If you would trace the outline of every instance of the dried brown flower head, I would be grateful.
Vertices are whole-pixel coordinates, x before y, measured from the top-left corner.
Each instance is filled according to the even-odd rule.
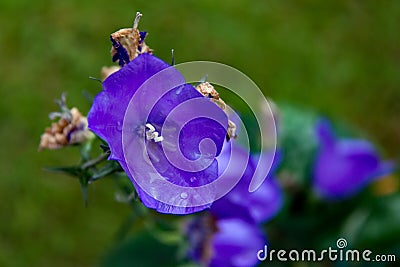
[[[53,122],[50,127],[46,128],[44,133],[41,136],[39,147],[39,151],[43,149],[56,149],[64,147],[70,145],[82,143],[94,137],[94,134],[88,129],[88,125],[87,118],[82,115],[76,107],[68,109],[66,105],[66,99],[65,94],[63,94],[61,100],[56,101],[60,107],[61,112],[54,112],[49,114],[50,119],[52,120],[58,117],[60,118],[58,122]]]
[[[149,53],[151,54],[153,50],[147,46],[144,40],[147,34],[146,32],[140,32],[138,29],[138,24],[140,19],[142,15],[140,12],[137,12],[133,27],[129,28],[121,29],[111,34],[110,39],[112,43],[111,53],[113,61],[118,61],[119,65],[123,66],[128,63],[139,55],[143,53]]]

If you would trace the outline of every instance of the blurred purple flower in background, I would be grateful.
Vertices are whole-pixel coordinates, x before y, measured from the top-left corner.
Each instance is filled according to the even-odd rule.
[[[229,266],[242,267],[253,266],[258,263],[257,255],[257,251],[264,246],[266,242],[264,235],[258,225],[249,223],[239,218],[231,218],[229,219],[217,220],[217,231],[214,236],[212,242],[212,250],[214,251],[214,255],[211,260],[210,266]]]
[[[207,266],[222,267],[247,267],[256,265],[258,263],[257,256],[257,251],[266,244],[266,239],[259,225],[249,222],[245,219],[238,217],[219,219],[215,219],[209,212],[195,217],[190,221],[186,230],[189,244],[188,256],[195,261]]]
[[[329,199],[339,199],[351,196],[361,190],[371,182],[376,179],[393,171],[394,167],[393,162],[382,161],[372,143],[362,139],[338,139],[335,135],[329,120],[323,119],[318,121],[315,128],[318,141],[320,146],[314,167],[314,186],[317,192],[321,197]]]
[[[161,60],[149,54],[145,53],[139,55],[120,70],[109,76],[103,83],[104,90],[97,95],[88,116],[89,128],[108,143],[111,151],[110,159],[118,161],[130,178],[143,204],[148,207],[164,213],[185,214],[192,213],[209,207],[209,205],[191,207],[190,198],[186,200],[186,205],[170,205],[158,200],[160,195],[167,194],[166,189],[157,184],[157,179],[163,179],[183,187],[195,187],[210,183],[218,177],[218,164],[214,157],[220,153],[227,131],[227,116],[220,108],[199,93],[193,86],[186,84],[184,79],[178,71]],[[201,117],[182,125],[174,124],[166,119],[172,110],[184,102],[196,98],[196,104],[203,109],[207,110],[214,118],[218,118],[218,123],[209,118]],[[197,166],[208,166],[198,171],[183,170],[170,162],[165,154],[167,149],[169,153],[181,152],[186,158],[196,162]],[[151,194],[139,186],[138,181],[151,178],[155,180],[151,185]],[[208,147],[202,146],[203,151],[199,151],[199,141],[205,138],[213,140],[213,145]],[[161,77],[157,76],[149,86],[141,87],[150,77],[162,71]],[[168,139],[178,140],[177,143],[167,143]],[[175,117],[181,120],[181,112]],[[185,114],[190,111],[181,109]],[[188,109],[194,105],[189,105]]]
[[[281,209],[283,202],[283,197],[281,187],[273,177],[273,172],[275,171],[280,160],[280,156],[270,153],[270,157],[275,157],[273,165],[266,180],[255,192],[251,193],[248,191],[250,181],[255,171],[255,162],[257,162],[257,156],[253,156],[249,157],[247,152],[243,148],[225,143],[224,147],[221,153],[217,158],[219,165],[219,173],[226,171],[228,172],[228,177],[242,176],[239,182],[229,193],[212,204],[210,211],[198,217],[192,219],[187,228],[187,233],[189,241],[189,256],[196,261],[209,266],[233,266],[237,267],[246,266],[255,266],[258,262],[257,253],[266,243],[266,239],[261,229],[261,223],[271,219]],[[231,148],[233,153],[240,156],[235,159],[249,162],[246,170],[243,175],[241,170],[237,169],[235,162],[226,170],[230,158]]]

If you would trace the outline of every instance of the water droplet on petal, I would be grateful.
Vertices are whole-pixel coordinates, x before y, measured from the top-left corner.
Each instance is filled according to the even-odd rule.
[[[183,86],[180,86],[175,92],[176,95],[179,95],[182,91]]]
[[[188,196],[189,195],[185,192],[182,192],[180,195],[180,196],[182,199],[186,199]]]

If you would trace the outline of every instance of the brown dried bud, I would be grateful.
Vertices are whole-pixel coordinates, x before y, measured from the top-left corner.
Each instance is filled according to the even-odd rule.
[[[124,65],[131,61],[139,55],[143,53],[149,53],[151,54],[153,50],[147,46],[144,40],[147,33],[139,31],[137,27],[140,19],[142,15],[138,12],[136,16],[133,28],[129,28],[121,29],[111,34],[110,38],[112,42],[111,54],[114,61],[118,61],[120,66]]]
[[[204,96],[209,98],[215,103],[223,110],[227,109],[226,108],[226,105],[224,101],[220,98],[218,93],[215,89],[211,84],[207,82],[203,82],[196,86],[196,90],[198,91]]]
[[[58,102],[62,111],[61,113],[51,113],[50,117],[59,116],[60,118],[58,122],[52,123],[51,127],[45,129],[45,132],[41,136],[39,147],[39,151],[43,149],[56,149],[75,144],[82,143],[94,137],[94,134],[87,129],[88,125],[87,118],[82,115],[77,108],[73,107],[70,111],[66,106],[65,101],[65,97],[63,94],[62,100]]]

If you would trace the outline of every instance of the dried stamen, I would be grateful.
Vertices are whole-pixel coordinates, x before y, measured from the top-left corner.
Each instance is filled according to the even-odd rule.
[[[171,49],[171,66],[174,66],[175,64],[175,62],[174,49]]]
[[[139,22],[141,17],[142,17],[142,14],[139,12],[137,12],[136,15],[133,26],[133,28],[135,31],[138,27]]]

